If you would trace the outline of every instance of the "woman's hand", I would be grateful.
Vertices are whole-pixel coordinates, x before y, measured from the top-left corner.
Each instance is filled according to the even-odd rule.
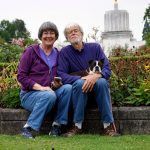
[[[33,90],[46,91],[50,91],[55,92],[48,86],[41,86],[40,84],[36,83],[33,85]]]
[[[45,86],[41,86],[41,91],[50,91],[54,92],[49,86],[43,87]]]

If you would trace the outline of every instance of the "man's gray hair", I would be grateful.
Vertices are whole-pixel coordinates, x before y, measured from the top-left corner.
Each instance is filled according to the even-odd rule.
[[[59,35],[59,33],[56,25],[52,22],[44,22],[40,27],[38,33],[38,38],[41,40],[42,35],[44,31],[53,31],[54,32],[56,36],[56,41],[58,39]]]
[[[64,31],[64,35],[66,38],[67,40],[68,30],[73,27],[77,27],[82,34],[84,34],[83,29],[79,24],[75,23],[70,23],[72,24],[68,24],[65,28]]]

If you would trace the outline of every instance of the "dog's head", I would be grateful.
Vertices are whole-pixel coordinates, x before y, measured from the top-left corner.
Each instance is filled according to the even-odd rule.
[[[102,62],[97,60],[92,60],[90,61],[89,62],[89,73],[97,73],[97,74],[101,73],[102,69],[101,71],[102,66]]]

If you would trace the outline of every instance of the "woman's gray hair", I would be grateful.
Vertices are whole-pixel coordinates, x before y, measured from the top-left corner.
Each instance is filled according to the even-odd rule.
[[[68,30],[73,27],[77,27],[82,34],[84,35],[83,29],[79,24],[75,23],[70,23],[72,24],[68,24],[65,28],[64,31],[64,35],[66,38],[67,40]]]
[[[59,33],[57,27],[54,23],[50,22],[44,22],[40,27],[38,33],[38,38],[41,40],[42,35],[44,31],[51,31],[55,32],[56,37],[56,41],[58,39],[59,35]]]

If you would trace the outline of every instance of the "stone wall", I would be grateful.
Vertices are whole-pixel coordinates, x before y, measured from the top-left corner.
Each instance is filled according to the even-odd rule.
[[[117,130],[122,134],[150,134],[150,107],[113,107],[113,113],[116,125]],[[21,128],[22,128],[26,121],[28,117],[29,113],[23,109],[4,109],[0,108],[0,134],[19,134]],[[83,127],[84,133],[98,134],[102,134],[103,128],[101,121],[100,123],[100,118],[99,114],[98,109],[90,109],[86,111],[85,121]],[[51,114],[50,114],[46,116],[46,117],[41,128],[41,133],[48,133],[50,130],[52,122],[52,118]]]

